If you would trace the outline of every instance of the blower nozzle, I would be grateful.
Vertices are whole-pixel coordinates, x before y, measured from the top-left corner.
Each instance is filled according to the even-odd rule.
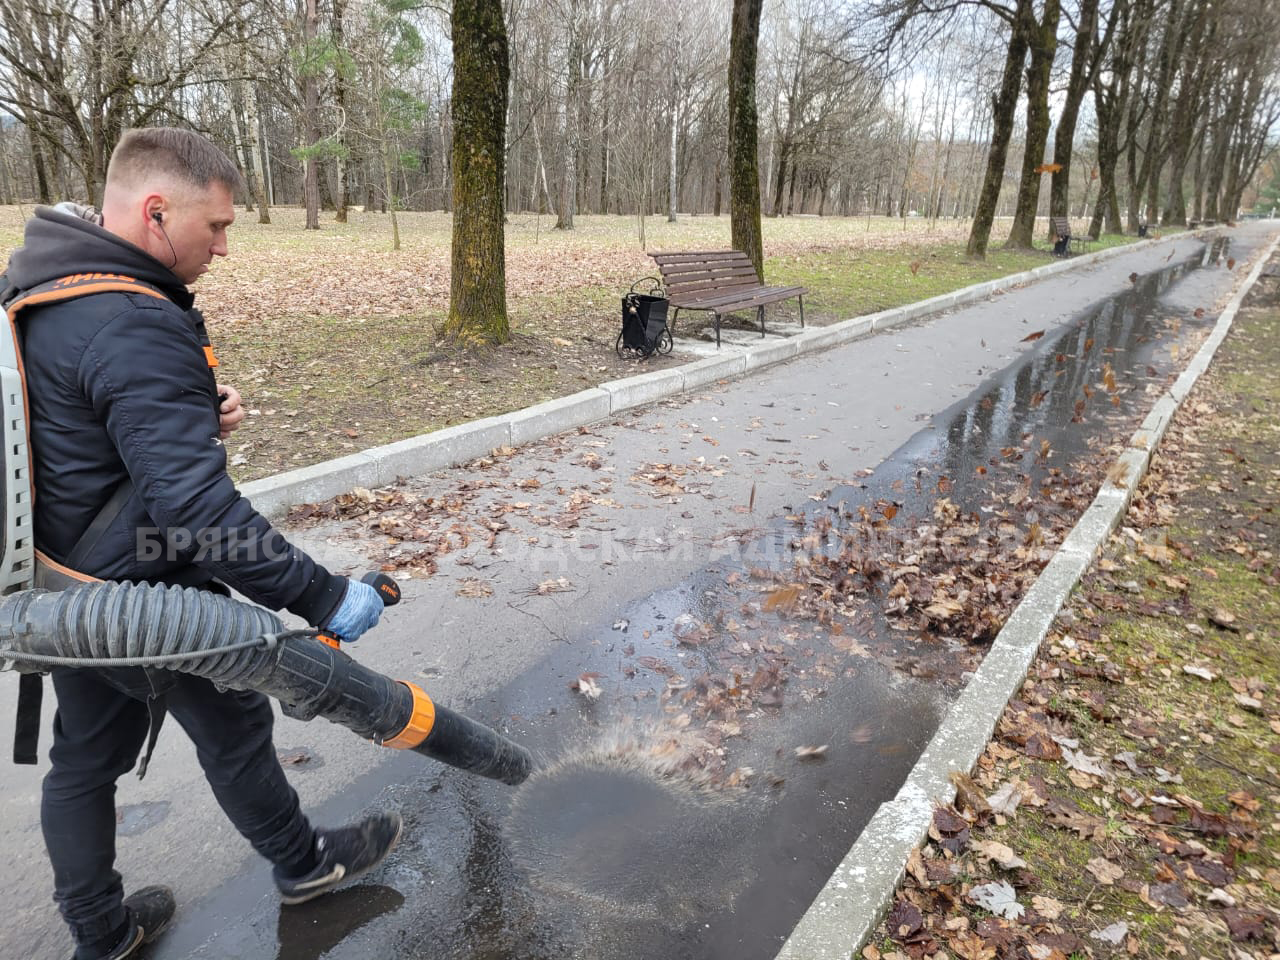
[[[288,715],[305,720],[321,715],[382,746],[411,750],[468,772],[516,785],[530,776],[535,764],[529,751],[482,724],[435,703],[418,686],[381,675],[313,637],[287,632],[278,617],[265,609],[191,587],[103,582],[78,585],[59,592],[26,589],[0,599],[0,665],[8,658],[22,671],[39,670],[46,664],[96,666],[148,660],[150,665],[201,676],[227,687],[256,690],[281,701]]]

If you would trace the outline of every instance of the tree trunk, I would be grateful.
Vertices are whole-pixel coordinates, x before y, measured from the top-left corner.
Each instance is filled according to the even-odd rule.
[[[28,142],[36,181],[38,200],[45,205],[53,202],[52,193],[43,144],[40,138],[29,126],[27,130]]]
[[[565,119],[563,145],[563,178],[561,184],[561,194],[556,229],[573,230],[578,177],[577,163],[580,146],[580,97],[583,42],[578,0],[571,0],[569,29],[566,95],[564,107]]]
[[[320,139],[318,111],[318,97],[317,80],[312,65],[306,64],[301,68],[307,71],[303,79],[305,142],[306,153],[304,187],[304,198],[306,210],[305,229],[319,230],[319,189],[318,160],[314,151]],[[304,40],[309,51],[313,46],[317,30],[317,0],[305,0],[304,25]]]
[[[1184,26],[1181,20],[1184,0],[1170,0],[1166,15],[1165,31],[1161,41],[1158,66],[1154,82],[1155,98],[1151,106],[1147,143],[1142,162],[1133,185],[1134,193],[1139,196],[1146,190],[1146,213],[1148,220],[1159,220],[1159,173],[1167,157],[1164,130],[1166,109],[1174,75],[1184,39]],[[1136,136],[1136,131],[1131,131],[1131,136]]]
[[[254,192],[258,214],[258,223],[263,224],[270,224],[269,198],[260,140],[261,124],[257,106],[256,91],[247,84],[243,84],[241,100],[244,113],[244,151],[246,155],[246,169],[253,172],[249,182],[249,188]]]
[[[462,341],[504,343],[510,338],[505,295],[504,209],[505,122],[509,75],[508,46],[502,0],[453,0],[451,19],[454,70],[452,95],[453,141],[452,146],[453,206],[451,295],[447,331]]]
[[[1069,213],[1070,177],[1074,139],[1080,107],[1092,79],[1093,65],[1096,59],[1095,37],[1099,0],[1082,0],[1065,103],[1054,136],[1053,163],[1060,168],[1051,174],[1050,217],[1067,217]]]
[[[1015,121],[1015,111],[1021,86],[1021,76],[1028,45],[1028,30],[1024,21],[1034,18],[1030,0],[1019,0],[1010,36],[1000,89],[992,102],[992,139],[988,153],[985,172],[967,248],[968,256],[979,259],[985,258],[1003,179],[1008,149]]]
[[[1220,199],[1231,139],[1239,123],[1244,94],[1245,79],[1242,75],[1237,80],[1228,101],[1225,114],[1212,126],[1213,142],[1207,173],[1205,218],[1213,220],[1224,219],[1220,211]]]
[[[1025,146],[1021,176],[1012,229],[1005,248],[1028,249],[1033,246],[1035,223],[1038,208],[1043,160],[1051,119],[1048,99],[1052,67],[1057,47],[1057,31],[1061,13],[1060,0],[1045,0],[1044,12],[1033,33],[1033,41],[1030,45],[1030,62],[1027,72],[1027,104]]]
[[[731,242],[734,249],[744,252],[751,260],[760,278],[764,280],[757,126],[756,77],[759,29],[763,0],[733,0],[728,83]]]
[[[791,171],[789,164],[789,149],[785,138],[779,148],[778,163],[774,196],[771,212],[772,217],[781,217],[785,215],[784,202],[784,193],[788,175]]]
[[[723,185],[724,174],[723,167],[723,156],[722,151],[716,150],[717,155],[715,167],[715,179],[713,209],[714,214],[717,218],[722,215]]]
[[[668,201],[667,222],[672,223],[677,222],[677,187],[678,183],[677,172],[678,118],[678,104],[673,94],[671,109],[671,123],[669,139]]]
[[[1193,168],[1193,219],[1198,221],[1203,219],[1205,176],[1205,169],[1204,158],[1207,136],[1207,132],[1200,140],[1195,152],[1195,156]]]
[[[341,125],[339,135],[340,150],[335,158],[337,169],[337,194],[335,204],[335,222],[347,223],[350,200],[349,164],[350,158],[350,140],[348,133],[350,118],[347,114],[347,73],[349,61],[345,46],[345,11],[348,0],[333,0],[331,23],[331,38],[335,55],[334,82],[334,100]]]
[[[1166,224],[1186,225],[1187,220],[1183,181],[1191,151],[1196,139],[1197,125],[1204,107],[1203,96],[1207,79],[1209,56],[1201,56],[1213,47],[1212,29],[1207,42],[1205,36],[1206,8],[1202,7],[1190,15],[1195,17],[1189,37],[1189,45],[1183,58],[1178,97],[1171,112],[1168,151],[1170,168],[1169,179],[1169,192],[1163,219]]]

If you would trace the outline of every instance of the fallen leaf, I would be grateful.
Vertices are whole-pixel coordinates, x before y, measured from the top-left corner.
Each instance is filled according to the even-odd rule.
[[[583,673],[569,687],[591,700],[598,700],[604,691],[598,682],[600,675],[596,673]]]
[[[993,794],[986,798],[991,810],[995,813],[1013,817],[1021,801],[1021,794],[1015,782],[1010,781]]]
[[[1157,564],[1162,565],[1166,565],[1171,564],[1174,558],[1174,554],[1166,544],[1155,544],[1141,543],[1138,548],[1140,553]]]
[[[1025,907],[1017,901],[1015,889],[1003,880],[971,888],[967,895],[970,901],[996,915],[1011,920],[1018,920],[1025,911]]]
[[[313,759],[313,755],[305,750],[300,749],[283,754],[278,754],[278,759],[281,764],[289,766],[298,765],[302,765],[308,763]]]
[[[1091,938],[1117,946],[1122,943],[1128,932],[1128,924],[1124,921],[1119,921],[1099,930],[1090,933]]]
[[[918,932],[923,925],[923,916],[918,907],[906,900],[897,900],[888,914],[885,921],[891,938],[903,943]]]
[[[1087,863],[1086,868],[1102,885],[1107,886],[1113,885],[1115,881],[1123,877],[1124,873],[1122,868],[1104,858],[1097,857],[1092,859]]]
[[[1086,754],[1082,751],[1076,751],[1064,746],[1062,750],[1064,760],[1070,769],[1106,779],[1110,777],[1110,772],[1101,764],[1101,758]]]
[[[996,956],[996,949],[974,933],[949,940],[949,945],[961,960],[993,960]]]
[[[1009,846],[994,840],[973,841],[971,847],[981,858],[993,861],[1003,868],[1009,870],[1028,867],[1027,862],[1016,855]]]
[[[796,747],[793,754],[799,759],[804,760],[811,760],[822,759],[828,751],[829,745],[824,744],[819,746],[812,745]]]
[[[1019,342],[1028,342],[1037,340],[1044,336],[1046,330],[1041,330],[1030,333]]]
[[[1049,921],[1057,920],[1065,909],[1065,904],[1051,897],[1032,896],[1032,905],[1036,912]]]
[[[476,598],[482,598],[492,596],[494,591],[492,585],[486,581],[469,578],[462,581],[462,586],[456,591],[456,595],[465,597]]]
[[[1188,897],[1180,884],[1173,882],[1171,883],[1156,883],[1149,886],[1147,896],[1150,902],[1155,904],[1173,907],[1178,910],[1189,905]]]
[[[1243,809],[1250,812],[1256,812],[1261,806],[1261,802],[1246,791],[1240,790],[1229,794],[1227,798],[1230,803]]]
[[[1214,610],[1212,614],[1208,617],[1211,623],[1223,629],[1233,632],[1239,632],[1239,628],[1236,624],[1236,618],[1232,613],[1220,607]]]
[[[792,610],[803,592],[803,587],[799,584],[789,584],[774,589],[765,597],[761,605],[764,610],[771,612],[788,612]]]
[[[970,811],[975,817],[980,817],[991,812],[991,808],[975,781],[967,775],[958,771],[953,771],[949,777],[956,790],[957,807]]]
[[[574,584],[565,577],[547,580],[539,583],[535,591],[537,595],[544,596],[552,593],[563,592],[569,592],[574,590]]]
[[[1210,682],[1217,679],[1217,675],[1205,668],[1191,665],[1183,665],[1183,672]]]
[[[1230,933],[1231,939],[1236,941],[1255,940],[1261,940],[1265,938],[1266,915],[1259,912],[1230,908],[1222,910],[1223,919],[1227,922]]]

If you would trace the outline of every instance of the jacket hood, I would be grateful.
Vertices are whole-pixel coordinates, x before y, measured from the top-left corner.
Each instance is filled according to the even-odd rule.
[[[23,246],[13,252],[6,270],[11,287],[26,290],[48,281],[72,274],[94,272],[123,274],[155,287],[184,310],[191,309],[195,297],[173,272],[143,250],[76,213],[40,205],[26,225]]]

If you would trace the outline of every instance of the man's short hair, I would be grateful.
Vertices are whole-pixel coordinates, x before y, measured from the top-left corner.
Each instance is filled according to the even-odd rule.
[[[201,190],[216,182],[234,192],[243,188],[243,178],[226,154],[206,138],[190,130],[170,127],[133,128],[124,133],[111,155],[107,173],[107,182],[134,185],[141,184],[154,177],[169,177]]]

